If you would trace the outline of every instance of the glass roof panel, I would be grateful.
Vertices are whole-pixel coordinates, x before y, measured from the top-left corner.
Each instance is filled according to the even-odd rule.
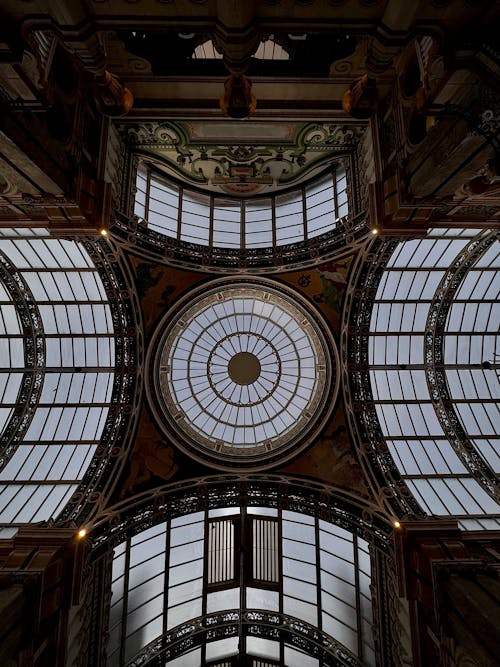
[[[0,412],[0,448],[6,452],[0,474],[1,513],[0,523],[46,520],[57,515],[82,480],[99,442],[108,413],[113,385],[114,349],[112,317],[101,278],[87,251],[77,242],[45,237],[45,231],[3,230],[0,242],[0,328],[0,396],[3,406]],[[22,400],[24,417],[20,420],[13,409]]]
[[[151,230],[183,242],[204,246],[213,249],[243,250],[247,248],[273,248],[284,245],[297,244],[336,230],[340,219],[348,214],[347,180],[344,168],[340,167],[306,186],[267,198],[248,199],[223,197],[178,187],[145,163],[141,163],[137,170],[134,215]],[[307,217],[307,226],[304,217],[304,210]]]
[[[328,389],[327,372],[330,362],[326,342],[322,340],[318,326],[299,303],[295,304],[288,292],[285,298],[267,284],[232,284],[218,288],[204,289],[173,319],[167,316],[168,328],[164,333],[161,326],[158,332],[166,343],[160,345],[159,371],[154,371],[163,403],[162,409],[169,422],[183,439],[187,435],[203,449],[221,454],[221,462],[228,455],[244,462],[246,456],[266,455],[294,440],[304,428],[311,426]]]
[[[269,512],[254,507],[250,516],[239,507],[217,508],[218,517],[211,517],[208,510],[170,520],[144,530],[114,549],[108,662],[117,665],[122,632],[126,635],[126,655],[130,658],[163,634],[165,626],[174,636],[183,636],[182,624],[195,622],[210,627],[211,621],[197,620],[203,613],[208,615],[230,611],[237,618],[240,609],[269,611],[274,616],[283,613],[317,629],[321,617],[322,630],[331,635],[333,644],[340,641],[344,646],[341,651],[351,651],[350,659],[371,667],[374,663],[371,599],[371,560],[368,543],[345,529],[319,518],[285,510],[273,510],[277,517],[269,518]],[[276,579],[260,581],[257,587],[251,579],[254,567],[245,567],[244,559],[250,554],[262,564],[266,559],[268,545],[263,537],[266,525],[272,525],[278,562]],[[284,640],[275,634],[255,638],[253,632],[247,636],[246,655],[256,655],[268,660],[278,660]],[[223,658],[238,654],[239,634],[232,633],[233,641],[228,644],[208,640],[204,645],[200,659]],[[247,536],[248,549],[240,550],[233,540],[234,532],[223,529],[227,522]],[[214,578],[218,563],[233,564],[231,578],[225,583]],[[247,633],[245,619],[238,631]],[[216,546],[207,559],[204,551]],[[286,620],[292,629],[295,622]]]
[[[368,349],[371,387],[381,428],[396,466],[424,509],[431,514],[499,514],[499,508],[489,481],[498,467],[500,422],[498,373],[500,309],[498,298],[500,290],[498,242],[482,232],[433,230],[429,238],[403,242],[396,247],[379,284],[371,315]],[[443,334],[434,333],[433,325],[436,309],[445,310],[446,320]],[[470,456],[464,448],[475,444],[482,464],[479,469],[470,470]],[[469,271],[462,271],[463,262],[473,251],[475,260]],[[442,384],[446,403],[444,407],[434,383],[436,376]],[[431,373],[428,359],[442,360],[437,370]],[[433,335],[436,341],[431,358],[428,347]],[[451,280],[450,275],[459,271],[461,279]]]

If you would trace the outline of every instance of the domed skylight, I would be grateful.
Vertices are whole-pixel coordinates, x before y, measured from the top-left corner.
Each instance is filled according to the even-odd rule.
[[[304,436],[323,422],[325,405],[332,406],[333,400],[327,401],[334,369],[326,349],[335,349],[332,340],[326,341],[326,330],[314,319],[305,306],[281,288],[275,289],[267,280],[257,283],[241,280],[231,284],[219,281],[212,289],[199,291],[173,317],[169,315],[159,334],[154,375],[155,395],[160,404],[162,415],[188,448],[217,464],[258,465],[296,449],[304,441]]]

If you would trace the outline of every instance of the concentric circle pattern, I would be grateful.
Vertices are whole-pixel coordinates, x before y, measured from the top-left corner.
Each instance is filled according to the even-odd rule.
[[[161,327],[156,355],[155,394],[169,425],[180,437],[180,444],[208,456],[209,462],[220,465],[240,463],[256,465],[287,453],[289,446],[295,451],[311,428],[317,425],[326,405],[332,378],[332,364],[327,349],[334,349],[333,341],[326,342],[324,328],[308,311],[306,306],[281,287],[277,289],[269,282],[217,281],[218,286],[198,293]]]

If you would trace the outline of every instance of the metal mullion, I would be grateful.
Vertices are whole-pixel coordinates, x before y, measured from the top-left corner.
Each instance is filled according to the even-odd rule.
[[[320,539],[319,517],[316,515],[314,519],[315,523],[314,527],[315,529],[315,555],[316,563],[315,561],[316,577],[316,596],[317,618],[317,627],[320,632],[322,631],[322,592],[321,571],[320,562],[321,558]]]
[[[53,245],[44,240],[44,243],[47,253],[52,256],[57,266],[61,266],[61,268],[65,268],[62,267],[58,257],[52,252],[51,247]],[[58,250],[65,254],[68,258],[72,264],[72,268],[76,268],[74,264],[74,259],[68,255],[68,254],[65,250],[64,246],[58,239],[57,241]],[[78,246],[76,246],[76,251],[80,252],[80,256],[82,256],[81,252]],[[46,267],[50,269],[50,265]],[[66,269],[67,271],[67,266]]]
[[[97,338],[101,339],[106,338],[111,340],[115,340],[116,336],[111,332],[107,333],[99,333],[95,331],[89,333],[81,332],[66,332],[58,331],[54,333],[44,333],[43,337],[47,339],[52,339],[56,338],[63,339],[73,339],[88,338],[93,339]],[[16,338],[20,338],[17,335]]]
[[[44,368],[44,373],[69,373],[73,374],[81,372],[84,373],[95,373],[108,372],[112,373],[116,371],[116,366],[111,366],[52,366]],[[38,373],[39,369],[31,367],[18,367],[14,368],[4,369],[10,373]],[[0,373],[5,372],[3,369],[0,369]],[[55,337],[59,338],[61,337],[57,336]]]
[[[283,520],[281,502],[278,508],[278,515],[277,519],[278,523],[278,564],[279,568],[278,585],[278,591],[279,601],[278,610],[280,614],[284,614],[283,587]],[[285,656],[284,655],[284,641],[280,640],[279,647],[280,645],[280,665],[284,665]]]
[[[105,408],[110,406],[110,402],[98,402],[100,403],[92,402],[53,402],[54,403],[40,401],[37,405],[37,407],[63,408],[70,407],[100,407]],[[15,403],[2,403],[2,407],[14,407],[18,404],[14,402]]]
[[[145,198],[144,209],[145,217],[149,225],[150,203],[150,199],[151,177],[151,170],[146,168],[146,179],[145,190],[144,195],[145,193]],[[137,177],[136,182],[137,184]]]
[[[373,304],[399,304],[413,304],[430,303],[430,300],[413,299],[391,298],[386,299],[382,298],[377,299],[373,300]],[[490,302],[483,299],[453,299],[453,304],[463,304],[475,303],[480,304],[486,303]]]
[[[24,273],[39,273],[43,272],[56,273],[67,273],[71,272],[84,273],[98,273],[98,271],[93,267],[86,266],[82,267],[78,267],[74,266],[70,267],[63,267],[59,266],[51,267],[46,267],[46,266],[42,268],[38,267],[29,266],[15,270]]]
[[[357,633],[358,655],[362,661],[364,657],[363,653],[362,630],[361,601],[360,594],[359,569],[358,539],[353,532],[352,536],[353,542],[352,542],[354,558],[355,582],[356,613],[357,627]]]
[[[277,241],[276,218],[276,198],[274,195],[271,199],[271,214],[272,236],[272,243],[273,255],[277,254],[276,253],[277,247]]]
[[[204,543],[204,560],[203,558],[204,565],[203,572],[202,595],[202,617],[204,618],[207,612],[208,583],[209,575],[208,569],[209,559],[209,544],[211,524],[208,517],[208,509],[205,509],[204,516],[204,535],[203,539]],[[206,642],[202,642],[201,649],[201,664],[206,663],[206,657],[205,648]]]
[[[210,253],[213,248],[214,226],[214,197],[211,193],[209,201],[209,231],[208,246]]]
[[[49,306],[58,305],[107,305],[110,303],[105,300],[79,300],[75,298],[74,300],[63,299],[51,300],[36,300],[36,306],[45,305],[51,305]],[[0,305],[12,305],[12,301],[7,302],[0,302]]]
[[[448,490],[451,495],[455,498],[457,504],[461,506],[464,512],[465,516],[467,516],[468,512],[461,499],[446,483],[446,479],[450,479],[447,475],[442,481]],[[464,494],[469,496],[476,504],[481,505],[468,490],[464,485],[460,484],[460,487]],[[448,509],[444,499],[439,495],[435,489],[433,489],[435,494],[438,495],[440,502]],[[476,479],[471,475],[465,475],[464,478],[471,478]],[[448,513],[451,514],[451,512]]]
[[[244,200],[240,200],[240,250],[243,254],[246,248],[246,230],[245,226],[246,222],[245,209]]]
[[[308,240],[308,222],[307,213],[306,194],[306,190],[304,186],[302,186],[301,189],[302,201],[303,227],[303,233],[305,242]]]
[[[45,486],[72,485],[78,485],[81,483],[81,479],[56,479],[52,480],[48,479],[39,479],[29,478],[27,479],[3,480],[0,482],[0,486],[10,486],[19,485],[23,487],[30,485]],[[9,503],[15,498],[14,496]],[[26,504],[22,506],[24,508]]]
[[[423,405],[421,404],[433,405],[434,403],[430,397],[427,399],[391,399],[393,398],[385,399],[374,399],[373,403],[381,405]],[[472,398],[449,398],[446,402],[455,403],[474,403],[481,404],[496,403],[496,401],[492,399]]]
[[[340,219],[339,207],[338,200],[338,183],[337,168],[332,175],[333,188],[334,198],[334,204],[333,208],[334,214],[334,222]],[[346,192],[348,207],[348,213],[349,211],[349,206],[347,188],[347,174],[345,171],[346,181]]]
[[[182,186],[179,186],[178,191],[178,200],[177,223],[177,241],[181,241],[182,218],[183,198],[184,190]]]
[[[243,664],[242,658],[246,655],[246,636],[243,630],[243,611],[247,608],[246,599],[246,588],[248,577],[248,554],[245,550],[248,546],[249,539],[248,530],[248,518],[245,505],[240,508],[240,526],[239,537],[240,541],[238,550],[235,549],[235,554],[238,553],[239,564],[239,578],[240,600],[238,638],[239,636],[239,651],[240,663]]]
[[[407,474],[403,475],[405,479],[417,480],[423,477],[427,479],[443,479],[448,478],[452,479],[459,478],[464,478],[468,479],[473,476],[469,473],[451,473],[422,473],[419,475],[411,474]]]
[[[261,518],[258,522],[259,544],[260,548],[257,554],[259,566],[260,576],[259,578],[262,580],[267,580],[266,574],[266,567],[265,558],[264,547],[266,536],[266,526],[264,521]]]
[[[119,653],[119,664],[122,665],[125,661],[125,655],[126,633],[127,627],[128,605],[129,586],[130,568],[131,537],[128,537],[126,543],[125,555],[124,572],[123,597],[122,616],[121,635]]]
[[[427,266],[429,267],[418,266],[412,267],[407,265],[401,266],[392,265],[384,268],[384,273],[388,274],[393,273],[407,273],[405,272],[412,273],[412,272],[419,273],[427,273],[430,275],[434,273],[440,273],[444,274],[448,270],[448,266]],[[495,269],[486,269],[492,271]]]
[[[78,484],[80,481],[72,480],[67,480],[65,477],[67,468],[72,464],[73,457],[76,453],[75,450],[69,458],[63,470],[59,470],[59,476],[62,482],[64,480],[65,482]],[[63,444],[57,453],[51,465],[45,476],[45,479],[48,480],[48,476],[52,471],[55,467],[56,469],[59,467],[57,464],[60,454],[61,456],[62,447],[64,446]],[[68,443],[69,446],[72,446],[72,443]]]
[[[76,441],[72,440],[40,440],[41,439],[33,440],[29,440],[23,439],[22,444],[25,445],[31,445],[38,446],[36,445],[51,446],[60,446],[68,444],[79,446],[84,446],[95,445],[99,444],[100,440],[80,440]]]

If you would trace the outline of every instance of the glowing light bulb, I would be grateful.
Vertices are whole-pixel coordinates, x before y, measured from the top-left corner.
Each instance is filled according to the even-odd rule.
[[[78,531],[78,536],[81,540],[82,539],[87,535],[87,530],[84,528],[83,528]]]
[[[394,520],[394,526],[397,530],[398,529],[401,527],[401,523],[400,522],[396,520],[395,522]]]
[[[102,236],[106,236],[108,235],[108,231],[104,228],[103,227],[100,231],[100,233]]]
[[[372,230],[372,234],[375,235],[377,235],[379,232],[378,228],[373,228]]]

